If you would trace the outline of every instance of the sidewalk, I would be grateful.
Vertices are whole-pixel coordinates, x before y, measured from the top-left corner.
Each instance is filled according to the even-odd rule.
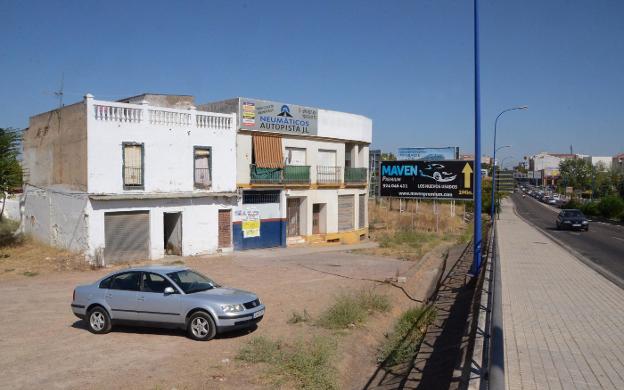
[[[508,389],[624,389],[624,291],[585,265],[569,253],[515,215],[511,201],[505,199],[498,225],[502,286],[503,335],[505,342],[505,380]]]

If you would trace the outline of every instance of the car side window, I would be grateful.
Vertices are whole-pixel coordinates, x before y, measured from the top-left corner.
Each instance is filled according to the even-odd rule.
[[[109,289],[116,290],[120,290],[137,291],[139,287],[140,272],[128,272],[115,275],[110,285]]]
[[[112,280],[114,276],[111,276],[101,281],[99,285],[99,288],[103,289],[107,289],[111,287],[110,286]]]
[[[160,293],[164,293],[166,287],[173,287],[170,282],[160,275],[153,273],[143,272],[141,280],[141,291],[146,292]]]

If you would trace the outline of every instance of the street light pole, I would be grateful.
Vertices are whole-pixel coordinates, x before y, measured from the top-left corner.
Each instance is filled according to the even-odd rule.
[[[474,22],[473,26],[474,30],[474,84],[475,136],[475,148],[474,175],[473,183],[474,187],[474,209],[473,252],[473,261],[470,273],[475,276],[478,276],[481,265],[481,246],[482,242],[481,221],[481,190],[481,133],[480,92],[479,47],[479,17],[478,8],[479,0],[474,0],[473,4],[474,8],[473,12]]]
[[[497,125],[498,121],[501,116],[505,113],[510,111],[519,110],[523,110],[528,109],[528,106],[518,106],[516,107],[508,108],[499,113],[495,121],[494,136],[494,140],[493,151],[494,149],[493,158],[492,183],[491,204],[491,212],[490,214],[492,222],[494,218],[495,206],[494,208],[495,202],[495,195],[496,165],[496,151],[497,151],[496,147]]]

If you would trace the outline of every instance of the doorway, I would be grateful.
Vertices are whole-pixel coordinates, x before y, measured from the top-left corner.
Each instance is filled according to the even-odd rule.
[[[164,250],[166,255],[175,255],[182,256],[182,212],[175,212],[173,213],[163,213],[164,239]]]
[[[319,234],[326,233],[326,204],[316,203],[318,204],[313,204],[312,230],[312,234]]]
[[[293,237],[300,235],[300,198],[287,198],[287,237]]]
[[[226,248],[230,248],[232,240],[231,227],[231,210],[224,210],[222,209],[218,211],[218,249]]]

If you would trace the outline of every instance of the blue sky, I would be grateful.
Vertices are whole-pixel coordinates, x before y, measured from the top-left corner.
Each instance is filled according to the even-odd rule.
[[[195,2],[135,1],[0,1],[2,24],[0,38],[0,127],[27,127],[29,115],[55,108],[57,101],[51,93],[58,88],[62,72],[65,76],[66,103],[75,102],[88,92],[102,99],[115,99],[147,92],[195,94],[198,103],[238,96],[256,97],[362,114],[374,119],[373,146],[394,152],[399,146],[460,146],[462,153],[473,151],[473,83],[472,0],[355,1],[199,1]],[[507,113],[499,122],[499,144],[513,144],[513,148],[503,153],[516,158],[541,151],[567,152],[572,144],[575,152],[597,155],[612,155],[624,150],[624,1],[618,0],[481,0],[481,15],[483,152],[490,154],[494,121],[498,111],[514,105],[528,105],[530,110]]]

